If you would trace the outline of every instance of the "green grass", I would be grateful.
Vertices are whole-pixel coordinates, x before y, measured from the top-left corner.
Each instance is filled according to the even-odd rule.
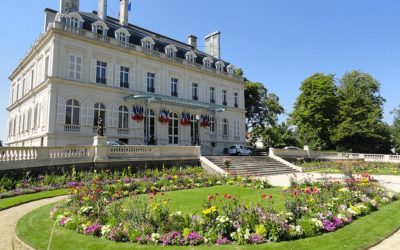
[[[136,249],[195,249],[204,250],[209,248],[226,250],[237,249],[328,249],[336,250],[339,249],[365,249],[379,242],[400,228],[400,200],[383,207],[378,211],[359,219],[339,230],[316,237],[300,240],[276,243],[270,243],[259,245],[247,245],[241,246],[235,245],[219,246],[179,247],[174,246],[172,247],[141,245],[130,243],[118,243],[107,240],[85,236],[56,225],[54,231],[50,249]],[[163,198],[172,198],[171,203],[172,209],[178,209],[184,211],[188,211],[192,208],[197,210],[201,209],[201,205],[207,195],[217,192],[221,195],[225,193],[240,195],[246,200],[255,202],[262,193],[274,195],[276,202],[275,206],[282,207],[282,201],[278,201],[280,196],[280,189],[276,188],[264,190],[259,190],[247,189],[234,186],[219,186],[217,187],[196,189],[166,193]],[[54,203],[35,210],[27,214],[18,222],[16,232],[19,237],[28,244],[37,249],[47,249],[49,239],[54,223],[49,217],[49,213]]]
[[[262,201],[261,195],[265,193],[273,196],[274,204],[274,208],[279,211],[283,209],[284,205],[281,188],[259,189],[255,189],[236,186],[225,185],[221,186],[217,186],[205,188],[201,188],[189,190],[166,192],[163,196],[159,195],[155,196],[159,199],[164,200],[170,200],[169,204],[172,211],[181,211],[187,213],[200,213],[203,209],[203,204],[207,201],[207,197],[210,195],[216,196],[217,193],[219,197],[224,197],[224,194],[229,194],[233,196],[239,196],[241,201],[242,200],[247,203],[254,203]]]
[[[46,198],[50,198],[54,197],[68,194],[68,189],[61,189],[57,190],[45,191],[31,194],[21,195],[13,197],[2,199],[0,199],[0,211],[6,209],[19,205],[33,201],[34,201]]]

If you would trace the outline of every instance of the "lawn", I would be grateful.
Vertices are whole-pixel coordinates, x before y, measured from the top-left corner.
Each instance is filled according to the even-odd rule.
[[[26,203],[46,198],[50,198],[54,197],[68,194],[68,189],[58,189],[60,190],[45,191],[36,193],[17,196],[9,198],[1,199],[0,200],[0,211],[9,208]]]
[[[349,225],[334,232],[311,238],[293,241],[274,243],[270,243],[259,245],[246,245],[240,246],[236,245],[218,246],[180,247],[175,246],[169,247],[146,245],[141,245],[130,243],[117,243],[112,241],[85,236],[56,225],[54,231],[50,249],[166,249],[207,249],[211,248],[218,249],[325,249],[364,249],[375,244],[391,234],[400,227],[400,223],[398,219],[400,216],[400,201],[397,201],[383,207],[378,211],[357,220]],[[171,192],[165,193],[162,199],[171,199],[171,207],[175,210],[188,211],[199,211],[203,208],[201,206],[206,199],[208,195],[215,195],[215,192],[222,196],[226,193],[241,196],[241,199],[251,202],[256,202],[261,199],[261,194],[273,195],[275,202],[274,206],[278,209],[283,207],[283,202],[280,188],[274,188],[263,190],[256,190],[249,188],[225,185],[207,188]],[[53,205],[47,205],[31,212],[23,217],[18,223],[16,232],[18,236],[30,245],[37,249],[47,249],[49,239],[54,223],[49,216],[49,212]]]

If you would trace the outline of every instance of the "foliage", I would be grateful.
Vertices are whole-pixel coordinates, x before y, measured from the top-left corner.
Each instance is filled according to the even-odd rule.
[[[293,127],[289,126],[287,122],[283,122],[275,126],[262,129],[256,129],[254,132],[255,135],[260,135],[259,137],[263,138],[263,142],[266,147],[282,148],[286,146],[302,146],[298,139],[297,133]]]
[[[393,145],[397,154],[398,153],[400,152],[400,108],[396,108],[398,109],[394,109],[391,113],[394,115],[394,119],[393,124],[391,127],[391,132],[393,141]]]
[[[369,74],[358,71],[353,71],[344,74],[341,80],[338,92],[339,100],[338,126],[336,127],[333,139],[339,149],[351,149],[355,152],[360,152],[367,153],[371,152],[376,153],[389,153],[391,148],[390,137],[390,132],[388,126],[382,122],[383,112],[383,104],[385,101],[380,94],[380,83]]]
[[[299,136],[302,141],[314,149],[321,147],[324,149],[329,149],[333,148],[333,144],[331,140],[333,130],[337,124],[336,115],[338,108],[338,104],[337,89],[333,75],[326,75],[321,73],[317,73],[303,80],[300,89],[301,92],[295,103],[293,112],[291,115],[291,122],[297,126]]]
[[[314,172],[333,173],[343,173],[346,166],[351,166],[354,173],[359,174],[366,173],[370,174],[385,175],[400,175],[400,164],[383,162],[369,162],[359,161],[355,162],[345,161],[340,162],[330,161],[312,161],[314,162],[309,162],[298,165],[302,167],[303,171],[309,172],[310,171]]]

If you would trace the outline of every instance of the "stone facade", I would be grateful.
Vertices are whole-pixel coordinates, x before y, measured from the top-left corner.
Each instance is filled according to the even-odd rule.
[[[242,78],[234,76],[234,66],[221,61],[193,48],[185,54],[186,58],[178,58],[180,49],[192,48],[190,46],[165,37],[155,38],[150,34],[135,45],[133,37],[138,28],[134,26],[117,26],[118,20],[107,17],[108,22],[103,22],[100,17],[96,20],[96,13],[86,16],[81,12],[58,13],[52,10],[46,10],[46,29],[10,77],[10,97],[8,122],[9,126],[7,144],[11,146],[45,146],[90,145],[96,132],[96,113],[104,116],[105,134],[109,140],[123,141],[133,145],[153,144],[160,145],[201,145],[206,150],[219,154],[230,144],[245,143],[244,83]],[[138,107],[144,116],[143,121],[132,120],[134,107]],[[193,124],[181,125],[182,113],[189,113]],[[169,110],[170,122],[160,123],[159,118],[164,110]],[[191,53],[204,57],[202,65],[190,59]],[[162,51],[155,50],[154,45],[159,46],[158,40],[170,44]],[[206,117],[212,122],[211,126],[201,126],[201,122]],[[111,34],[107,30],[112,26],[115,32]],[[92,30],[84,26],[92,22]],[[146,116],[146,109],[151,110],[150,116]],[[100,36],[99,29],[104,29],[105,33]]]

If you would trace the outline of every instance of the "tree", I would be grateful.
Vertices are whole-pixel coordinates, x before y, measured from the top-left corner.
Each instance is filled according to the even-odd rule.
[[[332,138],[333,130],[337,124],[337,116],[338,104],[337,89],[335,82],[334,75],[328,75],[321,73],[317,73],[303,80],[300,89],[301,92],[296,101],[294,106],[294,110],[291,116],[291,121],[297,128],[300,139],[306,144],[307,144],[314,149],[321,147],[325,149],[329,149],[333,148]]]
[[[390,113],[394,115],[394,119],[393,124],[391,127],[391,131],[393,143],[394,148],[396,153],[400,153],[400,107],[394,110]]]
[[[372,153],[390,153],[391,143],[390,133],[388,125],[382,122],[383,112],[383,104],[385,101],[380,94],[380,83],[369,74],[358,71],[353,71],[344,74],[341,80],[338,92],[339,100],[339,111],[338,115],[339,123],[333,137],[339,149],[351,149],[355,152]]]
[[[269,93],[263,84],[258,82],[252,82],[245,78],[245,88],[244,93],[246,116],[246,129],[248,132],[253,131],[258,128],[263,128],[276,125],[278,119],[278,115],[283,113],[284,111],[283,107],[280,105],[278,96],[272,93]],[[243,71],[239,68],[236,73],[241,76],[243,75]]]
[[[255,134],[262,138],[263,142],[263,144],[267,147],[282,148],[286,146],[301,146],[301,144],[298,139],[297,136],[296,132],[293,127],[289,126],[287,122],[283,122],[275,126],[262,129],[255,130]]]

